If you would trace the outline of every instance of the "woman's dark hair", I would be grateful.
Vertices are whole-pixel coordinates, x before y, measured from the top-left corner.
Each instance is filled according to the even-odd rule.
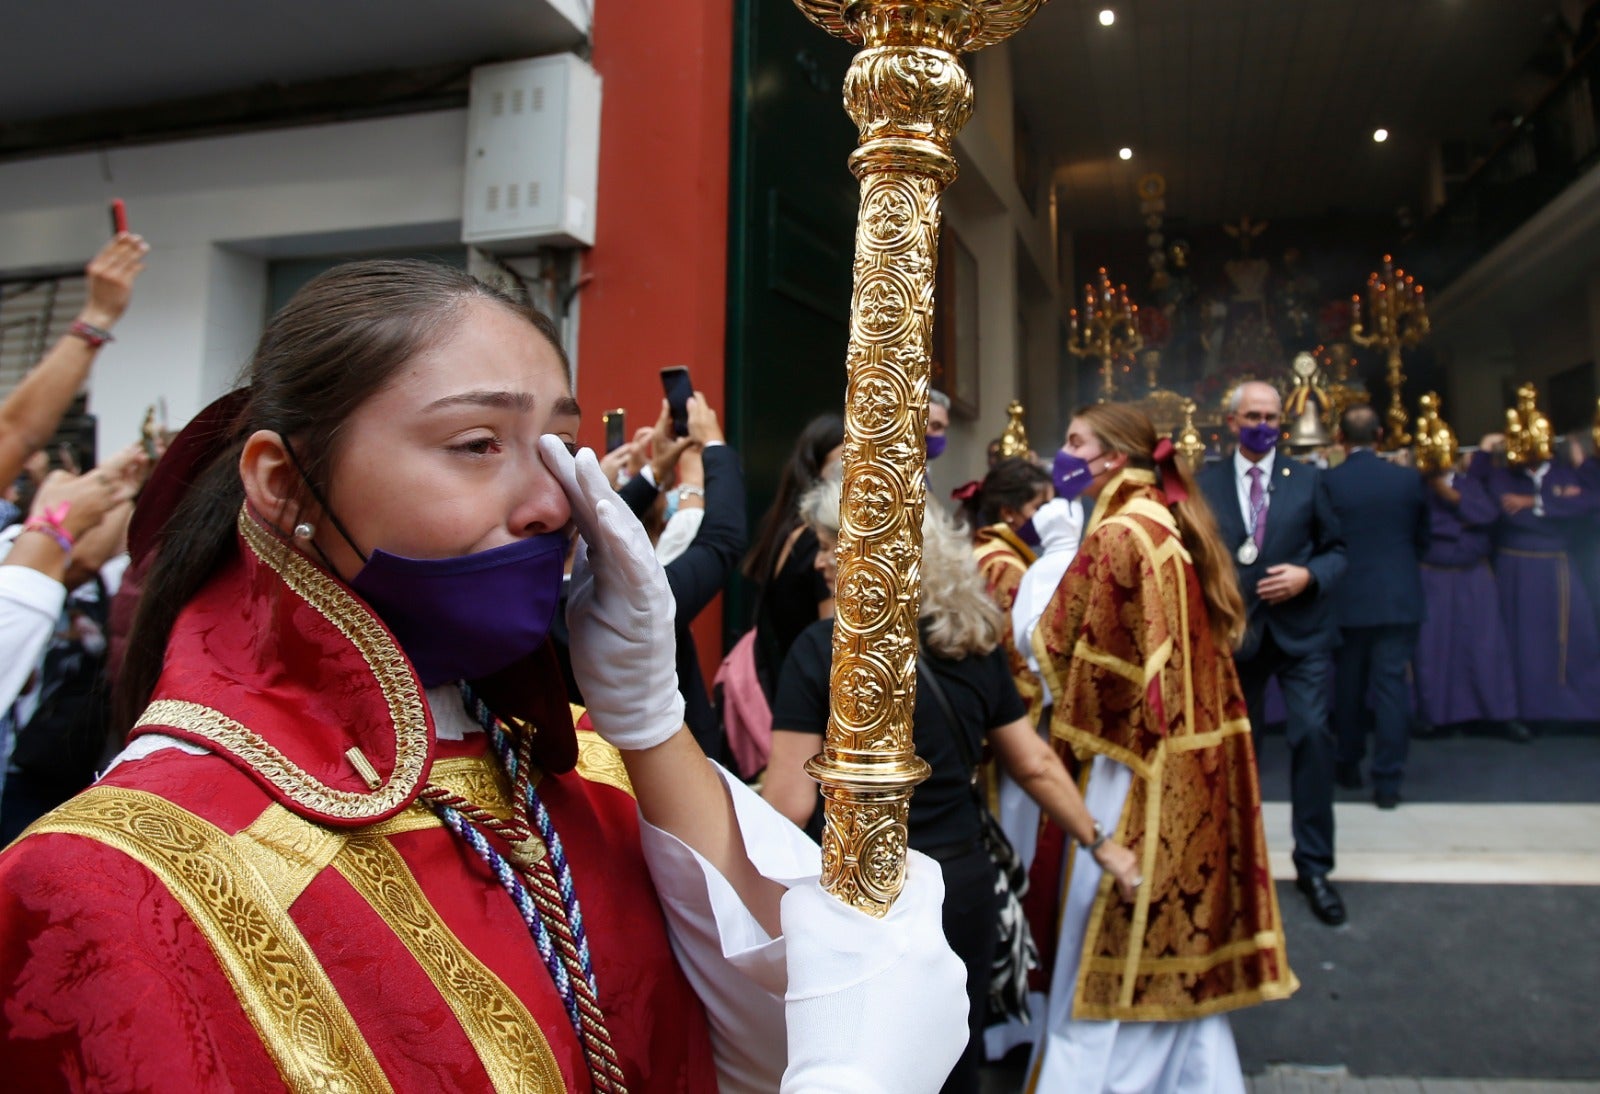
[[[1002,508],[1020,510],[1036,497],[1041,487],[1051,485],[1050,474],[1026,458],[1012,457],[997,462],[984,478],[978,491],[962,503],[970,526],[975,529],[992,525],[1002,520]]]
[[[828,454],[844,443],[844,423],[838,414],[824,414],[812,419],[799,434],[794,448],[782,471],[774,501],[762,518],[754,544],[744,561],[743,574],[759,585],[764,585],[771,578],[777,560],[788,537],[800,523],[797,510],[800,497],[819,477]]]
[[[166,523],[142,589],[116,694],[114,721],[121,733],[129,730],[147,703],[160,674],[171,630],[179,612],[235,550],[235,525],[245,496],[238,465],[245,440],[258,430],[272,430],[291,440],[304,474],[324,497],[341,430],[354,410],[388,383],[399,367],[449,334],[469,300],[491,301],[528,320],[556,350],[564,368],[571,372],[552,321],[509,295],[456,269],[416,260],[368,260],[339,265],[308,282],[269,321],[246,372],[242,409],[208,461],[194,469],[192,483]]]

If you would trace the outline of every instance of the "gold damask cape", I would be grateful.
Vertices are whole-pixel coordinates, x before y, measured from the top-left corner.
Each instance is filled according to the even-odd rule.
[[[1090,519],[1082,547],[1033,634],[1034,649],[1054,700],[1051,728],[1058,750],[1072,749],[1082,760],[1100,754],[1128,767],[1134,775],[1114,837],[1137,853],[1145,882],[1131,904],[1119,896],[1109,875],[1103,876],[1085,931],[1072,1014],[1075,1019],[1179,1022],[1287,996],[1299,986],[1288,965],[1278,904],[1269,869],[1256,768],[1245,705],[1231,654],[1213,641],[1198,576],[1151,473],[1130,468],[1107,484]]]
[[[1025,704],[1030,724],[1037,724],[1043,691],[1042,682],[1031,669],[1016,642],[1011,623],[1012,610],[1023,575],[1036,558],[1034,551],[1002,522],[978,530],[974,538],[974,556],[990,597],[1002,614],[1002,644],[1013,679]]]

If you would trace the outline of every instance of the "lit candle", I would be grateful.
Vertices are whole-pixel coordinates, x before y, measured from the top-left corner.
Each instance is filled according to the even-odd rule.
[[[1360,327],[1362,322],[1361,298],[1359,294],[1353,294],[1352,300],[1353,304],[1353,326]]]

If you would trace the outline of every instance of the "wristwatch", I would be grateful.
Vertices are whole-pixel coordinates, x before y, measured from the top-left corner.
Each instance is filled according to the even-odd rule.
[[[1110,839],[1109,835],[1103,830],[1101,825],[1096,821],[1093,825],[1093,841],[1086,845],[1086,850],[1092,855],[1104,844]]]

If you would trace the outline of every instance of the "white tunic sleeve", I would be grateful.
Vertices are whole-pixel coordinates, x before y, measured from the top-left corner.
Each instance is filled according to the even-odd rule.
[[[0,567],[0,709],[8,707],[15,701],[49,642],[65,601],[66,590],[62,583],[30,567],[12,565]]]
[[[785,1000],[787,977],[785,940],[768,936],[724,877],[704,858],[675,837],[640,818],[642,848],[665,915],[677,960],[707,1010],[721,1092],[777,1091],[787,1063]],[[738,779],[718,767],[728,787],[748,855],[760,874],[789,888],[815,878],[820,870],[820,848]]]

